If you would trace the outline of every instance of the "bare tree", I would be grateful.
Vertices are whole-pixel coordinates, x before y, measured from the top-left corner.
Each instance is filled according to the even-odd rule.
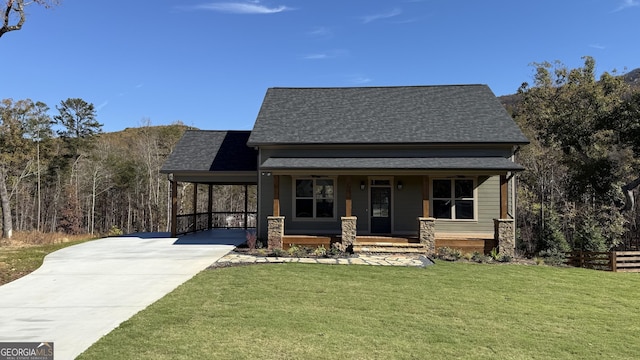
[[[20,30],[26,20],[25,8],[31,4],[35,4],[43,6],[47,8],[58,5],[61,0],[33,0],[29,1],[21,0],[4,0],[4,4],[0,9],[2,13],[2,27],[0,27],[0,37],[6,33],[12,31]]]

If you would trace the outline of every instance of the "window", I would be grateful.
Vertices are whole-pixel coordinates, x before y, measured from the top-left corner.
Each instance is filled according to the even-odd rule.
[[[455,219],[470,220],[474,219],[475,209],[474,204],[475,200],[474,195],[474,179],[434,179],[432,183],[432,199],[433,217],[439,219]]]
[[[334,179],[322,178],[316,179],[295,179],[295,208],[294,210],[296,218],[323,219],[333,219],[335,214],[334,199]]]

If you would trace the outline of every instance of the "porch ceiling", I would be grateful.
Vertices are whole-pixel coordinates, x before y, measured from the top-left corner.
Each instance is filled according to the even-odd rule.
[[[504,157],[431,157],[409,158],[294,158],[274,158],[265,159],[260,170],[377,170],[422,170],[439,171],[443,170],[470,171],[521,171],[525,168]]]

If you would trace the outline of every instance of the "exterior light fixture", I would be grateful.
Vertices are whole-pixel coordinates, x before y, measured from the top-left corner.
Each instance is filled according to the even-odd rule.
[[[360,183],[360,190],[363,191],[365,190],[365,183],[366,182],[362,181]]]
[[[403,189],[403,185],[402,181],[398,181],[397,184],[397,188],[398,190],[402,190]]]

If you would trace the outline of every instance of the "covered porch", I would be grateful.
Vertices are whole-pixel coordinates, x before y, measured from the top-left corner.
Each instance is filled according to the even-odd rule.
[[[269,248],[286,248],[292,245],[337,246],[348,251],[389,252],[417,252],[434,253],[438,247],[458,248],[466,252],[488,253],[495,247],[503,253],[513,254],[515,247],[515,234],[513,222],[515,208],[514,173],[522,168],[506,158],[464,158],[462,162],[458,159],[429,159],[436,162],[431,168],[425,166],[427,159],[400,159],[404,169],[396,168],[393,161],[377,159],[378,167],[386,161],[392,164],[390,169],[351,168],[347,169],[296,169],[294,165],[308,166],[316,161],[288,163],[278,158],[278,166],[268,160],[262,166],[270,171],[261,171],[262,193],[267,182],[272,188],[265,192],[272,194],[271,209],[261,208],[273,214],[267,218],[267,235]],[[322,166],[341,166],[339,160],[323,161]]]

